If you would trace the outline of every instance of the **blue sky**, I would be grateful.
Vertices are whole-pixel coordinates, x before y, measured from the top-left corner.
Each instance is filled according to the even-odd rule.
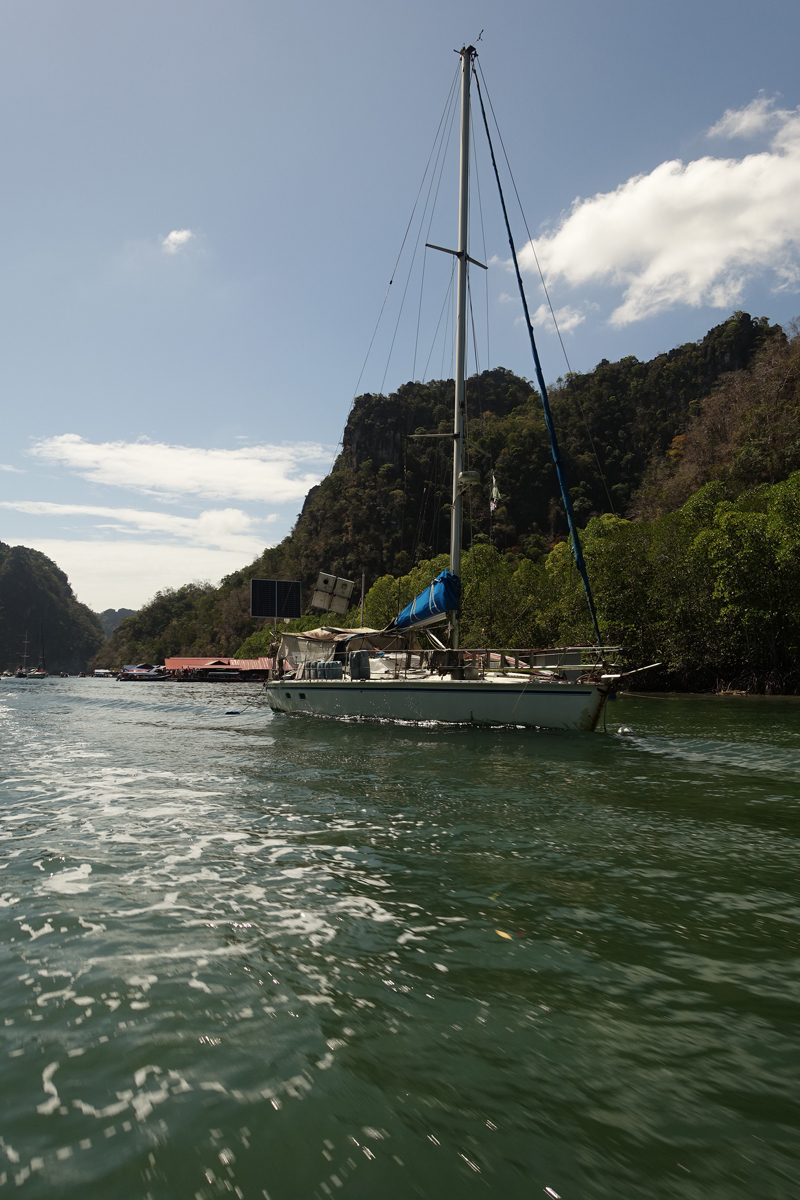
[[[80,599],[95,607],[137,607],[163,586],[221,577],[288,532],[310,484],[330,468],[457,63],[453,50],[483,32],[480,60],[575,370],[631,353],[643,358],[701,336],[736,307],[785,323],[800,313],[800,85],[796,69],[800,12],[796,3],[568,1],[549,6],[517,2],[269,2],[33,0],[0,6],[0,144],[5,177],[0,199],[0,380],[3,414],[0,480],[0,540],[40,547],[66,570]],[[480,176],[489,278],[473,279],[477,308],[488,300],[489,354],[479,333],[480,361],[532,375],[491,179]],[[402,264],[359,390],[390,389],[412,377],[418,286],[413,275],[401,331],[386,370],[404,269]],[[449,166],[431,230],[433,241],[453,244],[455,219]],[[536,320],[546,376],[554,380],[566,367],[544,313]],[[425,274],[443,296],[450,266],[428,255]],[[450,373],[447,354],[436,350],[427,377]],[[543,300],[533,273],[526,275],[533,310]],[[473,254],[484,249],[474,218]]]

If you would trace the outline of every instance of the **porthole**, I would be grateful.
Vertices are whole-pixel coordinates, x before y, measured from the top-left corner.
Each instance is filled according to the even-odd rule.
[[[299,693],[299,697],[301,700],[305,700],[306,698],[306,694],[304,693]]]
[[[285,694],[286,698],[291,698],[291,693],[287,692]]]

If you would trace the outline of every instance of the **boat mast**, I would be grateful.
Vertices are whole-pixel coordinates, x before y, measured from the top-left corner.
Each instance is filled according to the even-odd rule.
[[[469,164],[470,84],[474,46],[461,48],[461,119],[457,287],[455,393],[450,560],[450,568],[453,574],[460,577],[461,571],[462,514],[462,499],[459,478],[463,469],[463,443],[464,439],[467,308]],[[451,647],[459,647],[459,623],[458,612],[452,612],[450,616],[451,630]]]

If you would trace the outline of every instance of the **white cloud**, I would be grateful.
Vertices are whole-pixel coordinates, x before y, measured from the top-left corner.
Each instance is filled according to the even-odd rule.
[[[0,471],[11,473],[26,473],[21,469],[13,466],[9,464],[0,463]]]
[[[178,253],[180,249],[188,243],[194,236],[193,232],[187,228],[180,230],[172,230],[162,241],[162,248],[165,253],[173,255]]]
[[[742,136],[774,128],[768,149],[739,159],[706,157],[685,164],[678,160],[664,162],[648,174],[633,177],[612,192],[576,200],[557,228],[536,244],[546,278],[578,287],[598,282],[623,289],[622,301],[610,316],[611,324],[620,327],[678,305],[730,307],[739,301],[748,278],[769,272],[777,288],[795,288],[800,281],[800,111],[774,110],[770,102],[761,97],[742,110],[727,112],[711,131],[716,136]],[[519,255],[525,270],[536,271],[530,244]]]
[[[45,461],[62,465],[90,481],[164,497],[196,495],[208,498],[259,502],[276,505],[302,499],[311,487],[319,482],[321,471],[330,465],[331,452],[318,444],[266,445],[227,449],[206,449],[145,441],[92,443],[75,434],[63,434],[36,442],[29,453]],[[300,466],[311,463],[317,468],[313,471],[303,471]]]
[[[264,540],[257,532],[258,522],[239,509],[230,508],[203,512],[197,517],[187,517],[174,514],[125,508],[59,503],[40,501],[0,501],[0,507],[30,515],[55,517],[90,516],[110,519],[114,524],[99,524],[97,528],[132,534],[158,534],[194,545],[234,550],[244,557],[254,558],[263,549]],[[272,513],[266,520],[275,520]]]
[[[580,325],[585,319],[585,314],[570,305],[555,309],[555,315],[559,330],[563,333],[569,333]],[[542,303],[531,317],[534,328],[542,325],[555,332],[552,316],[548,304]]]
[[[722,137],[730,139],[740,137],[751,137],[775,125],[780,126],[792,114],[785,110],[775,110],[774,100],[761,94],[748,105],[741,109],[728,109],[720,120],[708,130],[707,137]]]
[[[12,545],[24,544],[45,554],[66,572],[79,600],[87,604],[95,611],[119,607],[139,608],[163,588],[177,588],[191,581],[210,581],[216,583],[224,576],[242,568],[246,561],[240,551],[215,550],[203,547],[130,540],[109,541],[44,539],[11,540]]]

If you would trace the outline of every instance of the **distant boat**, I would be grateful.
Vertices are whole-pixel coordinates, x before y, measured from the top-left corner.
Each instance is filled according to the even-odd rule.
[[[118,681],[140,681],[161,682],[169,678],[163,667],[155,667],[150,664],[144,663],[133,665],[125,665],[116,677]]]
[[[40,654],[37,667],[29,671],[27,676],[29,679],[40,680],[48,677],[48,673],[46,669],[42,625],[40,621]]]
[[[29,640],[27,628],[24,636],[23,649],[20,664],[14,674],[16,678],[28,678],[28,669],[27,664],[29,656],[28,651]]]

